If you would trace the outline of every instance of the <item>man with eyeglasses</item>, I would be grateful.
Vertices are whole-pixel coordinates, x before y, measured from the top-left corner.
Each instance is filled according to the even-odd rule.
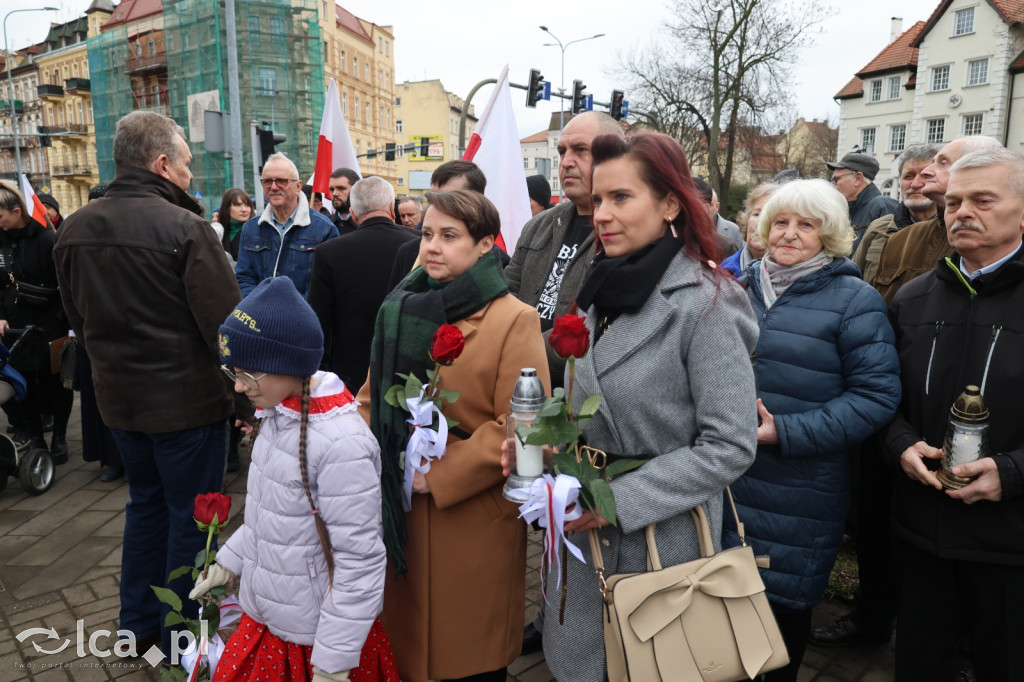
[[[899,204],[894,199],[883,196],[873,182],[879,170],[879,163],[869,155],[860,153],[849,153],[836,162],[829,162],[825,165],[832,171],[831,182],[846,199],[849,206],[851,224],[855,233],[855,238],[850,255],[856,252],[860,241],[869,224],[877,219],[894,213]]]
[[[286,276],[291,279],[300,293],[305,297],[308,290],[314,250],[323,242],[338,236],[338,231],[328,218],[311,209],[301,189],[302,185],[296,165],[281,152],[270,155],[264,166],[261,179],[267,206],[261,215],[250,219],[244,224],[240,235],[238,259],[235,271],[242,294],[246,295],[265,279],[277,276]]]

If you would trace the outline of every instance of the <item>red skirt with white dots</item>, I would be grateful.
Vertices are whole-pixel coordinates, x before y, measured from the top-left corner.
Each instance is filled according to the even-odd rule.
[[[310,661],[313,647],[284,641],[270,632],[266,625],[260,624],[243,613],[238,626],[226,644],[225,649],[216,669],[213,682],[311,682],[313,675],[313,667]],[[349,676],[350,682],[399,682],[399,676],[386,634],[378,618],[373,624],[361,653],[359,667],[351,670]]]

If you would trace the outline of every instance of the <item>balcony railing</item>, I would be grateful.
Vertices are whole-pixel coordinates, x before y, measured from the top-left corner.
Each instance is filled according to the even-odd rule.
[[[64,97],[64,89],[60,85],[46,84],[41,84],[37,86],[37,93],[40,98],[53,97]]]
[[[18,147],[22,149],[38,146],[38,138],[33,134],[19,132],[18,139]],[[0,148],[14,148],[14,139],[13,135],[0,136]]]
[[[57,165],[52,168],[51,175],[56,176],[72,176],[91,175],[91,171],[87,166],[81,165]]]
[[[166,70],[167,62],[166,53],[161,52],[155,55],[138,56],[128,59],[125,64],[124,70],[126,74],[132,75],[144,73],[149,71]]]
[[[69,93],[79,91],[90,92],[90,80],[85,78],[72,78],[65,81],[65,90]]]
[[[65,135],[72,134],[76,135],[87,134],[88,130],[87,126],[82,124],[70,124],[66,126],[38,126],[38,134],[43,135]]]

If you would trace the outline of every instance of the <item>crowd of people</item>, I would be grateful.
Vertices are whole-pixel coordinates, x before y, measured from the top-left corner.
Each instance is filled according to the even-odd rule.
[[[215,680],[506,680],[507,666],[521,653],[541,650],[557,680],[605,680],[603,609],[591,548],[599,549],[607,574],[647,571],[646,527],[653,526],[663,567],[701,556],[690,509],[703,507],[717,551],[741,541],[722,494],[730,486],[749,545],[771,562],[760,571],[790,662],[762,677],[771,682],[796,680],[806,647],[888,642],[895,630],[898,680],[1023,680],[1024,578],[1024,425],[1014,417],[1014,390],[1024,376],[1019,350],[1024,279],[1024,158],[986,136],[908,148],[896,162],[901,201],[884,198],[873,183],[880,165],[857,152],[827,164],[831,182],[786,173],[749,191],[735,224],[723,218],[714,189],[692,174],[680,144],[651,130],[628,134],[608,115],[591,111],[571,118],[558,138],[559,180],[565,200],[550,208],[551,190],[543,178],[527,180],[533,211],[510,257],[497,247],[501,218],[484,193],[488,179],[472,162],[450,161],[438,168],[424,197],[397,197],[390,182],[340,167],[332,173],[327,198],[312,192],[286,154],[267,158],[260,177],[268,206],[259,214],[244,188],[228,189],[212,223],[188,192],[190,153],[180,126],[156,112],[135,112],[119,121],[114,142],[116,174],[104,196],[50,226],[34,222],[15,188],[0,184],[0,265],[11,278],[0,299],[0,333],[32,323],[44,331],[14,362],[30,384],[27,400],[7,415],[23,441],[43,448],[43,420],[53,415],[52,454],[65,458],[71,394],[54,379],[48,348],[71,330],[83,359],[82,409],[92,411],[94,457],[130,482],[121,573],[121,628],[134,633],[141,653],[152,643],[170,651],[173,626],[149,585],[168,585],[191,607],[214,587],[236,586],[244,614],[216,670]],[[546,608],[525,624],[526,525],[501,493],[509,465],[502,451],[512,387],[526,367],[535,368],[546,391],[572,383],[575,410],[593,393],[602,403],[583,433],[588,446],[643,464],[609,481],[618,514],[614,524],[590,509],[564,525],[569,534],[596,529],[599,540],[547,581]],[[452,422],[441,458],[407,476],[408,412],[388,397],[411,375],[428,376],[431,338],[443,324],[457,327],[466,342],[460,358],[443,371],[443,387],[460,393],[443,411]],[[166,578],[207,543],[191,518],[195,495],[221,490],[224,474],[249,465],[244,521],[198,581]],[[979,457],[949,471],[963,486],[952,490],[938,477],[952,404],[968,384],[979,387],[991,418]],[[861,581],[855,609],[812,632],[811,617],[847,532],[856,534]],[[548,342],[556,319],[571,312],[584,316],[592,350],[572,365]],[[568,584],[559,610],[554,585]]]

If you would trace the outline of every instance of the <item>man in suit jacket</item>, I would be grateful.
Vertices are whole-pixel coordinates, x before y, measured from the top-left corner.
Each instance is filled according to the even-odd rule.
[[[357,230],[323,244],[315,251],[308,300],[318,317],[323,328],[325,349],[322,367],[337,374],[355,395],[367,376],[375,319],[380,306],[389,291],[388,282],[398,248],[406,243],[417,239],[416,232],[394,223],[395,193],[390,183],[379,177],[370,177],[358,181],[352,187],[349,199],[352,217],[358,226]]]

